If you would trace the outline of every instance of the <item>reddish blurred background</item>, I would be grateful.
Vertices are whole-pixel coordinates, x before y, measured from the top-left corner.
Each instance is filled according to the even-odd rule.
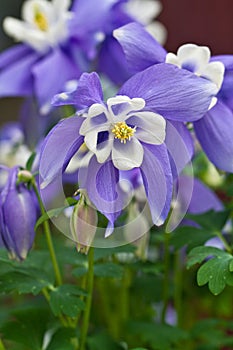
[[[163,5],[163,10],[159,17],[159,19],[166,27],[168,31],[167,41],[165,46],[170,51],[176,51],[179,46],[184,43],[194,43],[209,46],[211,50],[212,54],[233,54],[233,0],[160,0]]]

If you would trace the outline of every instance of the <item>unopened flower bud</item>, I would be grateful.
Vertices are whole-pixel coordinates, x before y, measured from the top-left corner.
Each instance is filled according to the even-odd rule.
[[[15,167],[9,171],[8,181],[0,193],[0,234],[4,245],[8,251],[11,258],[21,260],[25,259],[33,243],[35,234],[34,228],[37,217],[37,208],[33,193],[22,183],[17,184],[18,172],[18,167]]]
[[[71,217],[70,222],[70,226],[73,240],[77,243],[77,251],[87,253],[91,245],[95,235],[97,227],[98,220],[97,211],[93,208],[85,197],[85,195],[81,194],[80,200],[74,207]]]
[[[26,170],[20,170],[18,173],[18,179],[20,182],[24,182],[25,183],[30,182],[33,178],[33,176],[30,171]]]

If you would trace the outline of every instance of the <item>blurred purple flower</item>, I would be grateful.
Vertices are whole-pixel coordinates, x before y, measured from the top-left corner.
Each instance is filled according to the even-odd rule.
[[[10,256],[14,259],[22,260],[26,258],[28,252],[31,248],[34,240],[35,233],[34,228],[37,217],[37,206],[35,200],[34,194],[22,183],[17,184],[19,168],[15,167],[8,170],[8,178],[7,182],[0,192],[0,233],[3,244],[9,252]]]
[[[0,55],[0,96],[31,96],[36,97],[42,112],[46,114],[50,105],[50,101],[53,95],[63,90],[66,81],[79,78],[82,72],[90,70],[91,63],[95,59],[99,44],[103,42],[102,48],[99,54],[99,68],[115,77],[122,75],[121,81],[125,81],[129,75],[126,68],[118,58],[125,60],[121,47],[112,36],[112,30],[136,19],[130,15],[130,4],[132,0],[127,1],[117,0],[101,0],[96,7],[96,0],[74,0],[70,10],[71,0],[26,0],[22,8],[22,21],[11,17],[4,18],[3,26],[7,34],[11,36],[21,43],[7,50]],[[113,61],[121,67],[116,75],[116,67],[112,71],[111,58],[115,58]],[[149,0],[145,7],[151,7],[153,13],[158,13],[158,9],[151,5]],[[126,8],[126,1],[129,6]]]

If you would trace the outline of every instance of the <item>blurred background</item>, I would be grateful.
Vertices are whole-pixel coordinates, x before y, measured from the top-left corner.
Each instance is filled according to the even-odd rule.
[[[190,42],[202,45],[206,45],[210,47],[212,54],[233,54],[233,0],[197,0],[193,1],[181,0],[160,0],[164,8],[158,18],[159,21],[164,24],[167,29],[168,34],[165,48],[169,51],[176,51],[178,47],[184,43]],[[1,0],[0,7],[0,24],[2,24],[2,20],[7,16],[20,17],[20,11],[23,0]],[[0,107],[1,113],[0,122],[9,119],[15,119],[15,115],[21,100],[17,99],[8,98],[0,100]],[[13,44],[13,40],[6,36],[0,26],[0,52]]]

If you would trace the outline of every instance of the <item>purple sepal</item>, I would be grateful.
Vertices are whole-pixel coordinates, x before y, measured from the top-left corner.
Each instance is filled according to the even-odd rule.
[[[212,59],[214,61],[219,61],[223,63],[225,67],[225,71],[224,78],[221,88],[221,89],[218,94],[218,100],[219,100],[225,104],[232,110],[233,110],[233,98],[232,94],[233,86],[233,55],[223,55],[221,56],[213,56]]]
[[[33,77],[31,73],[31,69],[39,57],[37,53],[33,52],[19,58],[13,62],[8,66],[5,67],[0,73],[0,97],[13,96],[28,96],[33,94]]]
[[[34,83],[35,93],[41,106],[47,103],[51,103],[51,99],[56,93],[60,92],[62,88],[68,80],[75,79],[79,78],[81,72],[76,65],[59,49],[52,51],[45,59],[41,60],[33,66],[32,73],[34,77]]]
[[[88,168],[84,169],[80,169],[79,174],[79,183],[82,188],[86,188],[89,197],[91,201],[102,214],[106,216],[110,223],[108,226],[107,232],[112,232],[115,220],[120,214],[125,205],[125,194],[121,189],[119,185],[119,170],[114,167],[112,161],[110,160],[102,164],[97,162],[96,158],[97,157],[93,156],[90,161]]]
[[[82,123],[83,119],[79,117],[71,117],[60,121],[50,132],[47,136],[42,146],[40,160],[40,166],[39,171],[42,183],[42,187],[44,187],[52,181],[58,175],[62,176],[62,172],[64,171],[73,155],[74,155],[79,148],[83,142],[83,136],[79,136],[79,130]]]
[[[97,73],[94,72],[90,73],[83,73],[79,79],[77,89],[74,91],[69,93],[69,92],[61,94],[55,95],[51,103],[56,106],[67,105],[74,105],[80,108],[85,108],[90,106],[95,103],[103,103],[103,94],[101,85],[99,77]]]
[[[169,159],[166,146],[164,144],[160,145],[154,145],[144,144],[144,156],[143,161],[141,167],[141,172],[146,193],[150,209],[153,222],[155,225],[159,226],[163,224],[169,212],[172,197],[173,183],[172,173],[171,171]]]
[[[118,95],[125,95],[132,98],[137,97],[142,98],[146,101],[146,105],[144,109],[159,113],[165,118],[177,121],[194,121],[199,119],[207,112],[213,96],[216,94],[216,85],[206,79],[201,78],[186,70],[182,69],[170,64],[162,63],[150,67],[143,71],[136,74],[124,84],[118,93]]]
[[[217,167],[222,170],[229,172],[233,172],[233,139],[232,135],[233,125],[233,113],[227,106],[220,102],[218,102],[203,118],[198,121],[194,123],[194,127],[196,135],[204,151],[212,163]]]
[[[108,36],[102,44],[98,56],[98,71],[105,74],[113,83],[119,86],[121,85],[128,79],[133,75],[129,72],[128,65],[123,51],[119,43],[112,36]]]
[[[28,46],[23,44],[19,44],[6,50],[2,53],[0,55],[0,69],[5,69],[11,65],[12,63],[16,62],[22,58],[23,57],[25,57],[33,53],[33,50]]]
[[[138,23],[133,22],[119,28],[114,31],[114,36],[122,46],[127,62],[129,70],[133,73],[139,72],[155,64],[165,62],[167,51],[145,30],[143,26]]]
[[[193,139],[190,133],[187,128],[183,123],[178,122],[174,122],[168,121],[166,128],[166,136],[165,143],[166,143],[169,155],[173,178],[176,178],[181,172],[184,168],[191,160],[194,154],[194,144]]]

